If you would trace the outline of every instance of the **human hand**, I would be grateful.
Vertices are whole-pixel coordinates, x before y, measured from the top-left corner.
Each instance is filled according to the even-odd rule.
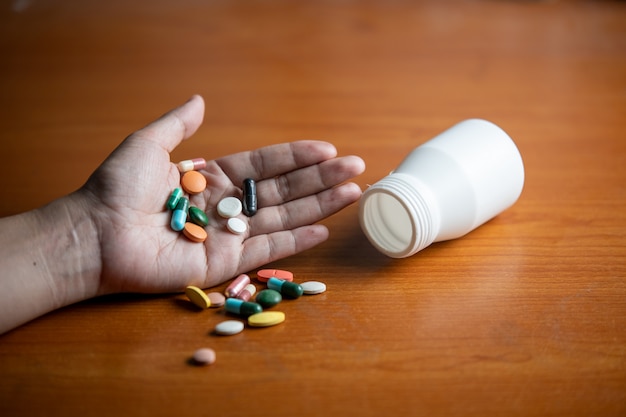
[[[165,203],[172,190],[180,185],[180,173],[168,154],[182,141],[190,137],[203,121],[204,103],[201,97],[195,95],[188,102],[128,137],[95,172],[79,192],[87,197],[99,235],[102,272],[98,290],[99,294],[119,292],[156,292],[179,291],[189,284],[207,288],[265,264],[311,248],[328,238],[326,226],[313,224],[355,202],[362,192],[356,184],[343,182],[363,172],[364,162],[356,156],[336,157],[336,149],[329,143],[314,141],[301,141],[270,146],[209,161],[202,173],[207,179],[207,188],[202,194],[190,196],[190,204],[206,211],[209,220],[207,241],[195,244],[169,227],[171,213],[165,209]],[[231,234],[225,227],[225,221],[216,212],[217,203],[226,196],[242,196],[241,186],[244,178],[254,178],[257,184],[259,211],[252,217],[240,216],[248,225],[248,231],[242,235]]]

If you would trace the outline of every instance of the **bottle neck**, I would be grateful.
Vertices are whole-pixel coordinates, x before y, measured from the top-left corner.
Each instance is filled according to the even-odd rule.
[[[412,176],[400,173],[392,173],[365,190],[361,199],[359,216],[362,229],[370,241],[376,248],[390,257],[399,258],[408,257],[430,245],[436,238],[439,231],[439,216],[436,202],[430,191]]]

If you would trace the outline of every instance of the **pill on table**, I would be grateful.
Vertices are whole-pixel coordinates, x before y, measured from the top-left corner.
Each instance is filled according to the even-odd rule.
[[[216,360],[216,354],[214,350],[209,348],[202,348],[195,351],[192,358],[195,364],[200,365],[209,365],[213,364]]]
[[[308,295],[318,294],[322,293],[326,291],[326,286],[324,283],[317,281],[309,281],[305,282],[299,284],[302,288],[304,294],[310,294]]]
[[[278,291],[271,289],[264,289],[257,293],[255,298],[255,302],[259,304],[264,308],[269,308],[274,306],[278,304],[282,301],[282,295]]]
[[[173,230],[178,231],[183,230],[187,219],[189,203],[188,199],[184,197],[181,197],[178,202],[175,209],[172,214],[170,225]]]
[[[239,218],[233,217],[234,218],[229,218],[227,222],[227,227],[230,232],[234,234],[242,234],[246,232],[247,228],[247,226],[245,222]]]
[[[204,169],[206,166],[206,160],[203,158],[194,158],[190,160],[185,160],[178,162],[177,166],[180,172],[183,173],[187,172],[187,171]]]
[[[243,289],[236,297],[237,298],[244,301],[249,301],[251,298],[256,292],[256,287],[252,284],[247,284]]]
[[[222,293],[218,292],[211,292],[207,294],[207,296],[211,303],[211,307],[220,307],[224,305],[226,297]]]
[[[194,242],[200,243],[205,241],[208,236],[206,230],[200,226],[196,224],[190,222],[186,222],[184,226],[183,233],[188,239]]]
[[[233,280],[226,288],[224,294],[228,297],[235,297],[243,290],[246,285],[250,284],[250,277],[246,274],[241,274]]]
[[[240,321],[234,320],[226,320],[217,324],[214,329],[214,333],[220,335],[234,335],[239,333],[244,330],[244,323]]]
[[[248,317],[248,324],[253,327],[267,327],[276,325],[282,323],[285,319],[285,315],[283,312],[275,311],[268,311],[255,314]]]
[[[262,312],[262,308],[259,304],[252,302],[240,300],[236,298],[228,298],[225,303],[224,307],[226,311],[231,313],[240,315],[246,317],[258,313]]]
[[[209,308],[211,306],[211,302],[209,298],[202,289],[195,286],[187,286],[185,289],[185,293],[191,302],[200,308],[205,309]]]
[[[218,202],[217,208],[218,214],[222,217],[227,218],[231,218],[236,216],[240,214],[242,210],[242,203],[238,198],[234,197],[226,197]]]
[[[252,216],[256,214],[257,210],[257,204],[256,185],[254,180],[250,178],[246,178],[243,183],[243,202],[242,207],[243,213],[247,216]]]
[[[190,221],[200,226],[204,227],[208,225],[208,218],[205,212],[199,208],[194,206],[190,206],[192,207],[189,207],[188,216]]]
[[[273,277],[288,281],[293,281],[293,273],[289,271],[277,269],[262,269],[257,272],[257,279],[262,282],[266,282],[269,278]]]
[[[182,189],[180,188],[175,188],[168,199],[166,204],[168,209],[173,210],[177,207],[176,206],[183,194]]]
[[[267,282],[268,288],[275,290],[279,292],[284,296],[288,298],[299,298],[303,293],[303,289],[299,284],[292,282],[272,277]]]
[[[203,174],[197,171],[189,171],[184,173],[181,179],[181,185],[184,190],[190,194],[197,194],[203,192],[206,188],[207,183],[206,179]]]

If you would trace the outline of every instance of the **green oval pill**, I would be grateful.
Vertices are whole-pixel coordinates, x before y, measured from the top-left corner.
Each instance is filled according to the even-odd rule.
[[[193,206],[189,208],[189,219],[194,223],[200,226],[204,227],[208,225],[208,217],[207,217],[205,212],[197,207]]]
[[[278,304],[282,301],[282,296],[278,291],[271,289],[266,289],[257,293],[255,301],[263,307],[266,308],[272,307]]]

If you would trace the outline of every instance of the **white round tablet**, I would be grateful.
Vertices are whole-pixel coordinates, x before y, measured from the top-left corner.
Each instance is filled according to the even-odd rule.
[[[322,293],[326,291],[326,286],[324,283],[317,281],[306,281],[308,282],[301,283],[300,286],[302,287],[304,295],[305,294],[318,294]]]
[[[223,335],[234,335],[239,333],[244,330],[244,323],[240,321],[234,320],[227,320],[219,323],[215,326],[214,331],[216,334]]]
[[[242,212],[242,202],[238,198],[234,197],[227,197],[218,202],[217,208],[218,214],[222,217],[226,218],[230,218],[234,217],[238,215]]]
[[[229,218],[227,222],[227,227],[229,231],[235,234],[242,234],[247,231],[247,226],[245,222],[239,218],[233,217],[234,218]]]

